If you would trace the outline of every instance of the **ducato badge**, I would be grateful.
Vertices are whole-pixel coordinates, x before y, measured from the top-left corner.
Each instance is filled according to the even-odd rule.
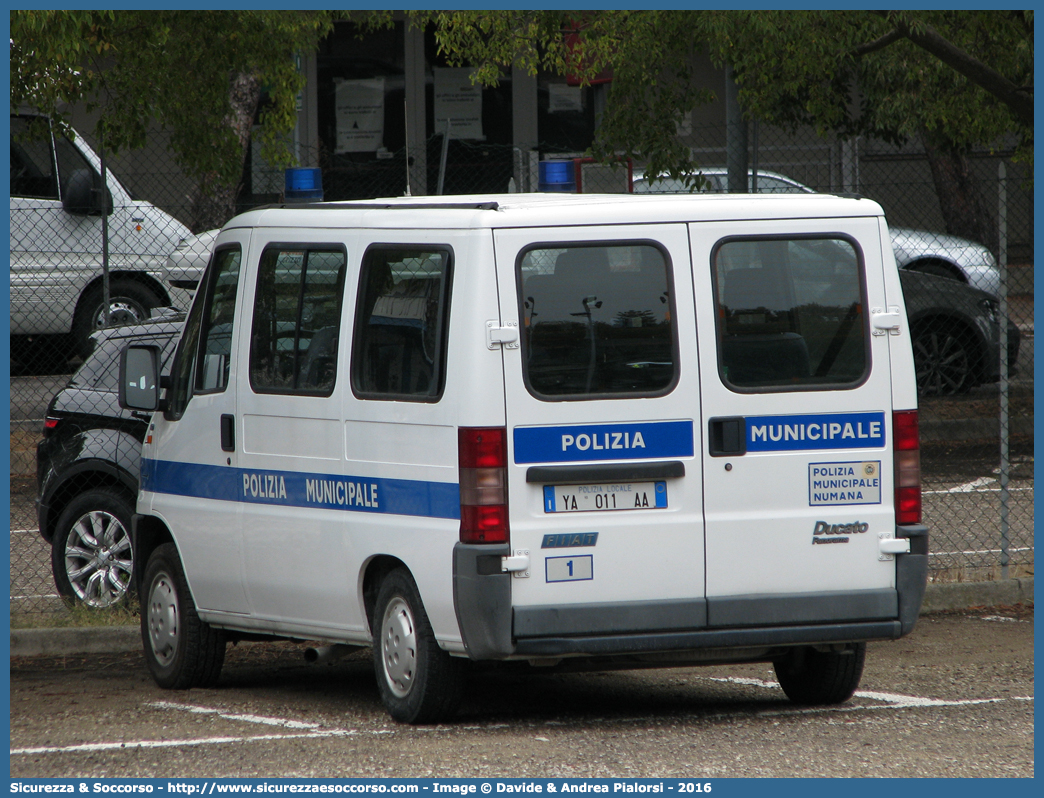
[[[830,524],[824,521],[817,521],[814,528],[812,544],[848,543],[850,535],[867,533],[870,524],[857,521],[845,524]]]

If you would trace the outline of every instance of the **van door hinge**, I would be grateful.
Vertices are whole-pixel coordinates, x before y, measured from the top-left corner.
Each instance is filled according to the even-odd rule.
[[[515,578],[526,578],[530,576],[530,565],[529,550],[515,550],[511,556],[505,556],[501,558],[503,572],[511,572]]]
[[[894,555],[908,553],[911,551],[909,538],[893,538],[890,533],[879,533],[879,561],[890,561],[894,560]]]
[[[899,335],[902,318],[902,314],[898,306],[889,306],[887,311],[877,308],[871,309],[872,328],[873,326],[872,334],[876,336],[884,335],[886,331],[893,335]]]
[[[487,320],[486,325],[486,330],[487,348],[493,350],[500,344],[506,349],[519,349],[519,331],[517,322],[509,322],[503,326],[496,320]]]

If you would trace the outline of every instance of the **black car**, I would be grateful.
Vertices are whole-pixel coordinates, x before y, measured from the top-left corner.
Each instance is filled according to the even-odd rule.
[[[142,443],[150,417],[119,408],[118,390],[120,352],[129,342],[157,344],[163,351],[164,374],[169,373],[170,359],[183,325],[183,314],[161,317],[142,324],[100,330],[93,334],[94,349],[66,386],[51,401],[46,414],[42,438],[37,447],[37,510],[40,534],[51,544],[53,577],[60,596],[94,607],[106,607],[120,601],[131,587],[132,559],[130,532],[138,487]]]
[[[925,273],[899,270],[911,335],[919,396],[959,394],[981,384],[996,382],[1000,376],[1000,310],[998,302],[992,295],[963,283]],[[1007,340],[1009,375],[1015,375],[1021,337],[1019,329],[1009,319]]]

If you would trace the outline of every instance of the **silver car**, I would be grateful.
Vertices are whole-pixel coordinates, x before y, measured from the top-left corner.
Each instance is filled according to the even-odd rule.
[[[896,262],[900,268],[959,280],[995,296],[999,295],[1000,275],[994,256],[988,248],[977,242],[945,234],[899,227],[889,228]],[[702,187],[688,188],[683,180],[666,177],[651,180],[646,178],[643,171],[635,170],[633,178],[633,193],[683,193],[691,191],[722,193],[729,191],[727,169],[723,167],[711,167],[698,171],[704,182]],[[813,189],[786,176],[773,172],[759,170],[757,174],[757,193],[816,193]],[[754,176],[751,172],[747,190],[753,190]]]

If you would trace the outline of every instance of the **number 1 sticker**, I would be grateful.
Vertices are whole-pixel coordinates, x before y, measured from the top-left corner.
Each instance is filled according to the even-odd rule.
[[[567,557],[551,557],[545,559],[546,582],[583,581],[593,579],[593,554]]]

